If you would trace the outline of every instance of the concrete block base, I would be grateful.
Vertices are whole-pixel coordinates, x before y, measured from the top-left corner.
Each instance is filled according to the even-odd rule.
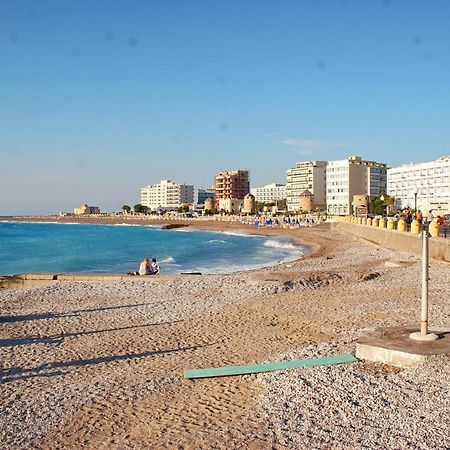
[[[433,341],[439,339],[439,336],[433,333],[429,333],[424,335],[419,331],[420,332],[415,332],[411,333],[409,337],[412,339],[420,341]]]
[[[60,273],[48,272],[40,272],[36,273],[28,273],[16,275],[15,277],[19,279],[26,280],[56,280],[59,274]]]
[[[403,367],[408,367],[417,365],[426,361],[426,359],[434,355],[448,355],[450,358],[450,327],[436,327],[429,330],[436,335],[439,339],[430,341],[420,341],[409,338],[412,333],[417,332],[417,328],[409,327],[394,327],[392,328],[382,328],[368,332],[361,336],[356,346],[356,357],[360,359],[383,363]]]

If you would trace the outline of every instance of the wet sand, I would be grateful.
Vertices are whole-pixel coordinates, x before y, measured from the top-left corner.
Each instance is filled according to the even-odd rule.
[[[267,234],[285,234],[311,247],[311,253],[301,260],[257,270],[222,275],[184,276],[116,282],[69,282],[38,288],[0,291],[1,322],[0,349],[2,368],[0,444],[2,448],[133,449],[150,448],[217,449],[244,448],[448,448],[450,400],[448,394],[450,387],[448,358],[442,358],[433,366],[416,369],[401,369],[365,362],[325,368],[298,369],[279,373],[197,380],[183,380],[183,370],[199,367],[247,364],[286,358],[324,356],[354,352],[356,339],[368,327],[418,324],[419,308],[418,302],[420,265],[416,256],[395,253],[331,230],[329,224],[299,229],[258,229],[237,223],[211,222],[188,222],[194,228],[242,230]],[[450,318],[448,264],[431,261],[430,319],[434,325],[447,325]],[[380,392],[380,388],[393,390],[389,403]],[[428,402],[419,403],[420,396],[433,400],[433,409]],[[384,263],[403,260],[398,268]]]

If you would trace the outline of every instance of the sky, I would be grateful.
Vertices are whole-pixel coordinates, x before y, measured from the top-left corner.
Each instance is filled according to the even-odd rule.
[[[249,169],[252,188],[275,182],[285,183],[287,169],[301,161],[343,159],[354,154],[395,167],[410,162],[432,161],[450,153],[450,1],[429,0],[230,0],[223,2],[212,0],[102,0],[53,0],[19,1],[1,0],[0,5],[0,215],[47,214],[71,210],[83,203],[98,206],[104,211],[119,211],[122,205],[139,203],[139,188],[165,179],[192,184],[197,188],[211,187],[218,170]]]

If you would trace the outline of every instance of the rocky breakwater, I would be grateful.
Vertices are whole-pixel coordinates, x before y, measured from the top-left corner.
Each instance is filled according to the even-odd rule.
[[[162,227],[163,230],[177,229],[178,228],[186,227],[189,225],[187,224],[183,224],[179,223],[177,224],[172,223],[168,224],[164,224]]]

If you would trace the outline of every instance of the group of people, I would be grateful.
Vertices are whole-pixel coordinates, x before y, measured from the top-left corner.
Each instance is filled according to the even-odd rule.
[[[417,220],[421,225],[423,222],[427,223],[431,222],[435,218],[432,210],[429,210],[427,217],[424,217],[422,212],[423,211],[419,210],[415,213],[409,209],[407,209],[404,214],[405,218],[405,220],[409,225],[413,220]],[[436,219],[437,223],[440,225],[444,225],[445,221],[444,217],[439,215],[438,215]]]
[[[130,272],[127,274],[132,275],[138,275],[142,276],[147,275],[159,275],[160,273],[160,268],[158,264],[156,259],[154,258],[153,258],[150,263],[150,259],[146,257],[143,260],[140,264],[139,269],[137,272]]]

